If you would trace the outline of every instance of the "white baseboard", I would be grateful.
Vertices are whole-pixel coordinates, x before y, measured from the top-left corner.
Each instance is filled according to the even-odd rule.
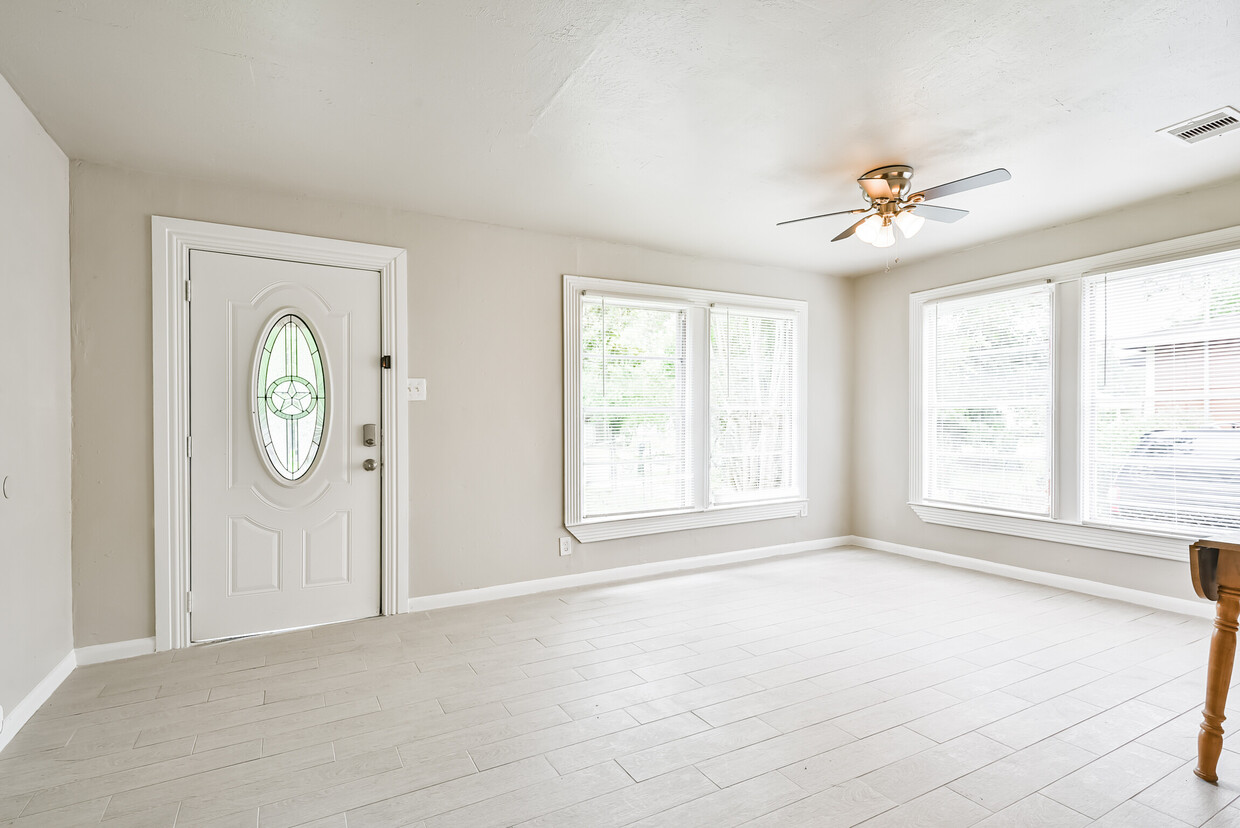
[[[588,572],[410,598],[408,611],[423,611],[485,602],[577,587],[629,580],[674,572],[706,568],[734,563],[832,548],[849,544],[853,539],[847,536],[784,544],[642,564],[633,565]]]
[[[1004,564],[981,559],[857,536],[848,539],[848,544],[1015,579],[1117,600],[1172,612],[1203,618],[1213,618],[1215,613],[1214,604],[1208,601],[1178,598],[1095,581]]]
[[[0,752],[4,749],[26,723],[77,666],[94,664],[147,654],[155,652],[155,638],[147,638],[83,647],[70,651],[62,660],[26,697],[4,716],[3,724],[0,728]]]
[[[134,657],[155,652],[155,637],[115,642],[78,648],[75,652],[78,665],[89,665]]]
[[[72,672],[76,665],[75,652],[71,650],[30,692],[27,696],[5,715],[0,732],[0,752],[4,749],[39,708]]]

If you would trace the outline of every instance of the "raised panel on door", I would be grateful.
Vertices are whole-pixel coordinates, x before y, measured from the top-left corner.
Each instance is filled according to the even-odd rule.
[[[334,622],[378,614],[380,587],[380,473],[365,463],[379,460],[379,446],[363,445],[363,425],[380,423],[380,284],[377,272],[193,250],[191,254],[190,356],[191,508],[191,638],[198,641]]]

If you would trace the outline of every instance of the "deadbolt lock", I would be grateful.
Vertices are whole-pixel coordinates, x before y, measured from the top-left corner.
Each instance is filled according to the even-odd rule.
[[[368,447],[373,447],[377,445],[377,426],[374,424],[367,424],[363,426],[363,444]]]

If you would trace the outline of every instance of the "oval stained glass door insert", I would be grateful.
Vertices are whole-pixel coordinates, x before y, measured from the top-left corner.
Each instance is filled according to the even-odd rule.
[[[306,322],[294,313],[279,314],[268,327],[260,341],[254,382],[255,412],[262,452],[272,473],[284,481],[298,481],[310,471],[321,447],[326,413],[326,379],[318,342]]]

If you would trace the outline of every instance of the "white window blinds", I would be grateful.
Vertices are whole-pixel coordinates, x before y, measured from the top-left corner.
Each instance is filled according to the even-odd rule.
[[[690,444],[687,432],[687,391],[689,368],[685,309],[634,300],[595,296],[583,299],[581,324],[582,464],[583,517],[591,518],[682,509],[692,505]]]
[[[1052,290],[1048,284],[939,301],[923,306],[923,459],[923,495],[926,500],[1039,515],[1051,514],[1052,420]]]
[[[1240,256],[1234,252],[1083,278],[1082,285],[1082,445],[1084,519],[1091,522],[1156,530],[1185,530],[1188,535],[1211,529],[1240,529]]]
[[[718,504],[788,497],[796,494],[794,468],[798,403],[796,383],[796,327],[794,318],[733,308],[713,308],[710,317],[710,503]]]

